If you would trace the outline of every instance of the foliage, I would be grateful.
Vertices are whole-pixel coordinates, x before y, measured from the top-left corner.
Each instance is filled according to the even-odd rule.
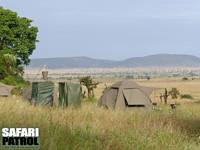
[[[1,82],[5,84],[17,86],[15,85],[19,85],[17,84],[20,83],[24,82],[23,78],[19,76],[16,77],[8,75],[8,76],[4,78]]]
[[[18,95],[19,96],[23,94],[23,89],[20,87],[14,87],[16,88],[12,89],[11,94],[14,95]]]
[[[23,72],[23,67],[24,65],[28,65],[30,61],[29,57],[33,52],[36,47],[38,28],[31,25],[32,21],[32,20],[22,17],[18,17],[17,13],[13,12],[10,10],[0,7],[0,80],[4,79],[5,81],[3,82],[8,82],[6,81],[9,80],[4,78],[8,77],[10,82],[10,76],[16,77],[21,76],[22,76]],[[16,84],[17,80],[12,83],[9,82],[9,84]]]
[[[182,98],[180,99],[195,99],[189,94],[183,94],[179,96]]]
[[[28,81],[24,81],[24,79],[20,76],[8,76],[4,78],[1,82],[5,84],[12,85],[14,85],[15,86],[11,93],[14,95],[22,95],[22,91],[24,87],[27,87],[30,83]]]
[[[190,80],[186,77],[183,77],[182,80],[185,81]]]
[[[80,81],[80,84],[86,87],[88,92],[88,98],[93,97],[94,97],[94,89],[98,87],[96,86],[100,83],[98,82],[92,81],[94,80],[90,77],[92,76],[87,76],[85,77],[81,77],[79,81]]]
[[[149,80],[152,78],[149,76],[146,77],[148,81]]]
[[[171,95],[172,99],[177,99],[178,97],[178,95],[180,95],[179,89],[178,91],[177,88],[173,88],[171,89],[173,90],[169,91],[169,95]]]

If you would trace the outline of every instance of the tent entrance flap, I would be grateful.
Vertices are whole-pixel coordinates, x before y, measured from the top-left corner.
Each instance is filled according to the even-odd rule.
[[[146,100],[147,102],[147,97],[138,89],[124,89],[123,92],[124,97],[126,102],[128,106],[133,107],[138,107],[136,106],[141,107],[145,107],[146,103],[147,103]]]
[[[76,106],[76,107],[81,105],[81,89],[80,84],[71,83],[67,83],[67,94],[68,106]]]
[[[80,84],[76,83],[72,83],[60,82],[59,85],[59,105],[63,107],[72,106],[80,106],[81,104],[81,88]]]
[[[59,83],[59,105],[63,107],[67,106],[67,102],[65,96],[65,83]]]

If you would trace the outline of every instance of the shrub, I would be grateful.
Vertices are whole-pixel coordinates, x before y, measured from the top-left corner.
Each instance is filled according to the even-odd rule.
[[[25,83],[25,82],[22,77],[18,76],[10,76],[12,75],[5,77],[2,81],[4,84],[13,85],[15,86],[21,83]]]
[[[1,82],[8,85],[12,85],[16,87],[10,92],[14,95],[21,95],[23,90],[23,88],[27,87],[29,84],[29,82],[28,81],[24,81],[22,77],[18,76],[9,76],[5,77],[2,81],[1,79]]]
[[[22,95],[23,91],[24,90],[20,87],[14,87],[16,88],[12,89],[11,94],[14,95],[19,95],[17,96]]]
[[[184,94],[180,96],[182,100],[183,99],[192,99],[194,98],[190,95],[188,94]]]
[[[147,76],[147,80],[150,80],[152,78],[149,76]]]
[[[189,80],[187,77],[183,77],[182,80],[184,81]]]

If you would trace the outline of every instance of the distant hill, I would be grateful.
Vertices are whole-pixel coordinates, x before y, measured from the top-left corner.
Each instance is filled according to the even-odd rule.
[[[47,65],[49,69],[55,69],[76,68],[105,68],[122,67],[123,68],[128,67],[200,67],[200,58],[195,56],[189,55],[166,54],[165,54],[156,54],[158,55],[153,55],[141,57],[135,57],[120,61],[107,60],[99,59],[95,59],[87,57],[76,57],[56,58],[48,58],[32,59],[30,64],[27,68],[41,68],[42,66]]]

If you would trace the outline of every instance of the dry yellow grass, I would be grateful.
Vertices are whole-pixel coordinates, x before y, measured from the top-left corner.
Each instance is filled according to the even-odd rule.
[[[168,106],[160,106],[160,110],[148,112],[136,110],[133,111],[107,110],[97,107],[96,104],[83,104],[81,108],[77,109],[72,108],[62,109],[54,107],[53,108],[41,107],[34,107],[20,98],[21,97],[13,97],[9,98],[0,98],[0,127],[39,127],[41,132],[41,149],[48,150],[46,149],[54,150],[77,149],[115,149],[158,150],[162,149],[165,150],[196,150],[200,149],[200,103],[195,103],[181,104],[177,109],[177,113],[173,113]],[[156,87],[176,87],[184,92],[189,92],[195,97],[195,101],[199,101],[198,93],[198,89],[200,81],[177,81],[153,80],[151,81],[139,81],[138,83],[142,85]],[[99,97],[104,87],[104,83],[102,83],[95,92]],[[111,80],[109,84],[114,83]]]
[[[41,132],[41,149],[51,149],[53,150],[72,149],[146,149],[151,150],[158,149],[156,150],[163,149],[192,149],[191,150],[200,148],[200,141],[199,137],[200,133],[200,117],[199,104],[191,104],[179,106],[179,107],[176,113],[172,113],[168,107],[164,107],[159,111],[148,112],[135,110],[136,111],[117,111],[107,110],[99,108],[95,105],[91,104],[84,105],[78,109],[68,108],[63,110],[58,108],[34,107],[17,97],[11,99],[1,98],[0,105],[0,127],[39,127]]]

